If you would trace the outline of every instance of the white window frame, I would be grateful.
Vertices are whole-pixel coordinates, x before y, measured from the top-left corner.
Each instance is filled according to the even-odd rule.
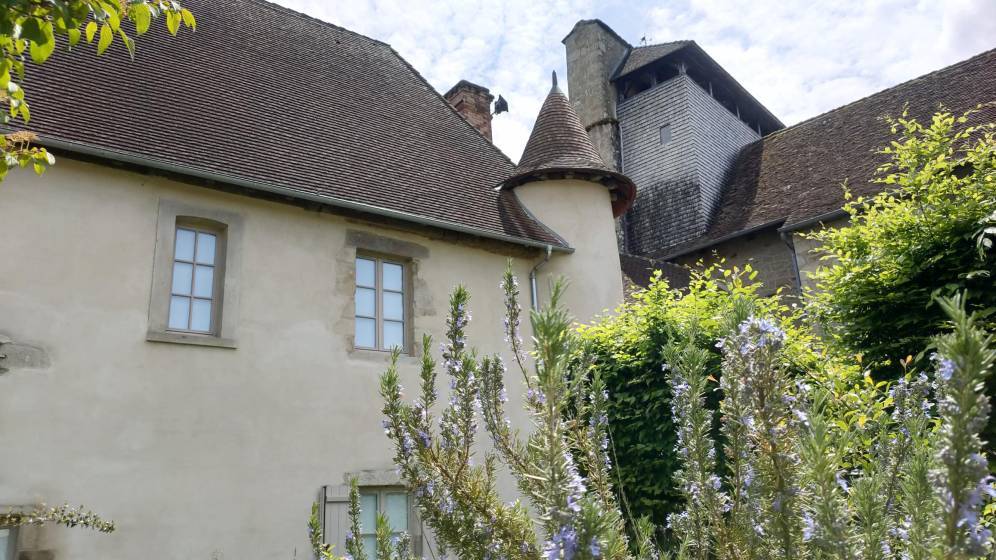
[[[174,240],[174,252],[171,272],[175,274],[175,268],[178,263],[191,265],[191,285],[189,294],[176,293],[171,278],[170,297],[170,306],[167,312],[167,331],[173,332],[216,335],[221,313],[221,306],[224,275],[224,258],[225,236],[223,227],[212,228],[178,219],[175,229]],[[192,329],[194,300],[209,301],[211,306],[208,329],[204,330]],[[187,328],[170,327],[171,320],[172,301],[174,297],[187,298]],[[192,260],[179,259],[176,255],[176,243],[181,231],[189,231],[195,234]],[[212,270],[212,279],[209,297],[197,296],[196,292],[197,266],[210,266]],[[199,238],[203,235],[209,235],[215,238],[214,256],[210,265],[198,261]]]
[[[384,347],[384,322],[401,322],[403,339],[400,349],[403,354],[407,354],[410,341],[409,330],[411,313],[409,312],[411,296],[409,263],[404,259],[376,254],[358,250],[354,260],[354,349],[369,350],[387,352],[392,351],[394,347]],[[355,315],[355,301],[357,292],[359,288],[374,289],[375,293],[375,316],[361,315]],[[357,319],[375,319],[375,346],[362,346],[356,342],[355,332]],[[401,321],[384,318],[383,299],[385,293],[396,293],[402,295],[402,316]],[[356,261],[360,259],[374,261],[375,283],[373,287],[359,284],[359,280],[355,270]],[[385,263],[401,267],[401,291],[383,289],[383,270]]]

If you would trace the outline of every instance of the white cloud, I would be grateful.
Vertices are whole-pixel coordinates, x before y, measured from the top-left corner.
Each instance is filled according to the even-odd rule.
[[[714,0],[633,0],[628,2],[587,0],[443,0],[439,1],[353,0],[330,3],[319,0],[276,0],[281,4],[391,44],[441,92],[463,78],[485,86],[509,100],[511,112],[494,118],[494,142],[514,160],[519,157],[540,106],[550,87],[549,72],[556,69],[564,79],[564,50],[561,40],[578,19],[600,17],[634,44],[644,33],[651,42],[692,38],[788,125],[996,46],[996,3],[992,0],[904,0],[809,2]]]
[[[947,2],[887,0],[875,2],[848,0],[829,3],[801,3],[766,0],[746,5],[730,0],[709,0],[690,2],[678,2],[649,10],[655,40],[678,36],[694,39],[764,104],[788,125],[953,63],[996,46],[996,4],[990,0],[959,0]]]

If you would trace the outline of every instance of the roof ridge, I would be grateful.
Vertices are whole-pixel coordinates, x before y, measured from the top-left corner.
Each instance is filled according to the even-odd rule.
[[[489,147],[492,150],[503,158],[513,167],[517,164],[506,154],[491,141],[490,141],[452,106],[439,91],[435,89],[427,79],[395,49],[391,45],[387,45],[391,51],[416,77],[435,96],[466,126],[473,130]]]
[[[905,86],[923,80],[927,79],[940,73],[952,70],[972,62],[987,55],[996,54],[996,47],[979,53],[968,58],[890,86],[826,111],[813,116],[792,125],[772,132],[757,141],[761,141],[800,128],[828,115],[875,97],[900,87]]]
[[[467,126],[474,130],[477,135],[487,140],[480,132],[456,111],[439,91],[403,56],[389,43],[370,37],[341,26],[286,7],[267,0],[246,0],[257,3],[272,10],[287,13],[303,19],[319,23],[373,42],[388,48],[427,88]],[[487,141],[488,145],[511,165],[515,165],[508,155],[501,150],[491,141]]]
[[[656,47],[661,46],[668,46],[673,45],[679,43],[695,43],[695,40],[691,39],[677,39],[679,40],[668,41],[643,45],[637,45],[632,47],[633,49],[646,48]]]
[[[390,47],[389,43],[363,34],[344,27],[287,7],[268,0],[245,0],[243,1],[254,2],[273,11],[283,12],[300,18],[330,27],[384,46]]]

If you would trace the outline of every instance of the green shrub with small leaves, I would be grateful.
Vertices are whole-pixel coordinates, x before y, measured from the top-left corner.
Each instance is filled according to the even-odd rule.
[[[818,360],[819,340],[803,327],[799,310],[786,304],[779,293],[769,297],[759,296],[760,284],[754,281],[756,273],[751,267],[726,269],[719,265],[694,271],[687,291],[673,289],[658,275],[653,278],[649,287],[621,306],[613,314],[579,329],[586,353],[603,380],[609,395],[608,404],[609,427],[616,466],[616,488],[629,515],[636,517],[647,516],[660,528],[666,527],[667,516],[682,508],[682,498],[676,486],[675,474],[682,464],[675,450],[677,434],[671,411],[672,391],[664,370],[665,348],[674,343],[689,343],[705,352],[704,367],[715,377],[719,377],[721,354],[715,344],[729,333],[725,317],[740,302],[747,301],[766,316],[776,317],[780,325],[788,334],[785,356],[794,371],[824,371],[828,365]],[[706,406],[715,411],[721,394],[714,391],[706,398]],[[836,378],[853,380],[853,370]],[[692,322],[697,326],[693,332],[684,327]]]
[[[813,276],[817,287],[809,295],[809,308],[822,325],[833,350],[842,355],[859,355],[876,379],[893,379],[901,369],[898,365],[912,357],[913,366],[925,367],[932,337],[946,318],[936,298],[966,293],[968,310],[976,312],[983,327],[991,330],[996,324],[996,257],[991,249],[996,235],[996,123],[969,124],[992,112],[993,106],[958,116],[945,112],[936,113],[928,124],[906,117],[887,120],[897,139],[880,151],[889,157],[872,181],[884,189],[870,198],[849,199],[844,207],[849,225],[816,231],[810,236],[819,243],[823,264]],[[996,441],[996,431],[992,422],[983,435],[990,443]],[[996,395],[996,381],[989,379],[988,395]]]

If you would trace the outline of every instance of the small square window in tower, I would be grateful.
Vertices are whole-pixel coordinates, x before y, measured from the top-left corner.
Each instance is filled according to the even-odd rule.
[[[659,136],[661,145],[665,145],[670,142],[671,138],[672,138],[670,125],[666,124],[659,128]]]

